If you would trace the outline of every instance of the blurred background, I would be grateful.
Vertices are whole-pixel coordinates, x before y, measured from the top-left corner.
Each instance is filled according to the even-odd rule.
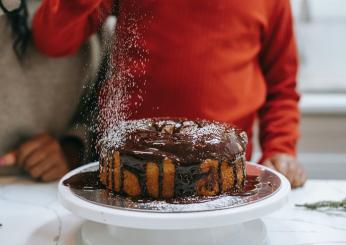
[[[301,140],[299,144],[299,158],[301,162],[307,170],[309,177],[316,178],[346,179],[346,46],[346,0],[291,0],[295,22],[295,26],[301,64],[298,78],[299,84],[299,89],[302,95],[300,106],[302,111]],[[259,151],[257,146],[254,160],[258,159]]]

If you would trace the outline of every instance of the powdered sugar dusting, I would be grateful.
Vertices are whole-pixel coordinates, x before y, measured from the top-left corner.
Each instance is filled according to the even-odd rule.
[[[214,144],[219,144],[226,131],[226,127],[221,124],[211,123],[204,125],[200,126],[194,125],[187,127],[186,130],[183,130],[183,133],[191,137],[192,142],[195,143],[201,140],[205,141],[205,143]]]
[[[149,127],[148,120],[143,119],[141,120],[135,120],[119,121],[113,128],[109,128],[105,130],[103,136],[99,141],[99,145],[101,146],[100,153],[101,155],[106,154],[108,149],[115,149],[121,147],[124,143],[127,136],[132,133],[138,130],[143,130],[148,128]],[[101,152],[104,151],[106,152]]]
[[[222,144],[224,142],[238,142],[236,129],[228,126],[228,125],[220,123],[207,121],[192,121],[180,119],[165,119],[156,118],[152,119],[146,119],[134,120],[120,121],[116,124],[113,124],[113,127],[107,128],[104,132],[103,136],[99,143],[100,148],[104,150],[106,155],[108,150],[117,149],[121,148],[125,143],[127,137],[137,131],[151,131],[154,138],[159,140],[157,142],[153,142],[153,146],[158,147],[161,143],[164,147],[166,141],[168,138],[175,139],[183,139],[193,145],[199,146],[196,149],[201,146]],[[139,144],[141,144],[141,137],[147,137],[147,132],[142,136],[138,135],[137,138]],[[241,146],[237,147],[238,150],[243,151]]]
[[[143,30],[146,28],[138,24],[144,21],[141,20],[146,18],[146,23],[150,23],[151,18],[144,13],[140,13],[136,10],[136,6],[133,6],[133,12],[122,13],[121,20],[122,24],[117,26],[113,39],[116,40],[109,49],[110,55],[110,59],[108,76],[101,89],[99,99],[99,112],[97,122],[97,131],[101,137],[99,144],[112,144],[116,146],[120,145],[126,133],[138,127],[143,126],[141,121],[133,122],[126,122],[129,118],[135,114],[142,104],[144,91],[143,88],[146,84],[145,75],[149,52],[143,37]]]

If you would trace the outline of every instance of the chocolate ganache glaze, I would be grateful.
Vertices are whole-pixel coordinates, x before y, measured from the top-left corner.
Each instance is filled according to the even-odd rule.
[[[108,130],[99,145],[100,153],[100,181],[109,189],[116,193],[137,197],[168,198],[194,195],[201,196],[214,196],[222,193],[233,192],[240,192],[244,185],[245,175],[245,153],[247,141],[246,133],[234,127],[223,123],[200,120],[154,118],[140,120],[126,121],[121,123],[112,129]]]

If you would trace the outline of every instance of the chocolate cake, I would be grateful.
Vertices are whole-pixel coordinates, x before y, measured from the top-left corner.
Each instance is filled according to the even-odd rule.
[[[245,182],[245,153],[247,141],[246,133],[226,124],[202,120],[170,119],[155,118],[149,119],[126,121],[107,131],[100,143],[100,160],[99,175],[101,183],[114,193],[140,198],[166,199],[190,196],[213,196],[225,193],[234,193],[241,192]]]

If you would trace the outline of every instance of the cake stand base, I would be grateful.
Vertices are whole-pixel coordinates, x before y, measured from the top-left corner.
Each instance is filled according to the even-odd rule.
[[[153,230],[139,229],[119,227],[88,221],[83,224],[81,231],[81,237],[84,245],[139,245],[137,244],[146,245],[178,245],[228,245],[237,244],[258,245],[262,245],[266,244],[267,238],[267,232],[265,226],[262,221],[258,219],[258,220],[249,221],[244,223],[229,225],[230,226],[201,229],[169,230]]]
[[[99,163],[93,163],[74,170],[65,175],[59,184],[59,198],[63,206],[75,214],[87,220],[81,228],[81,242],[85,245],[190,245],[230,245],[234,244],[249,245],[263,245],[267,243],[267,232],[261,218],[277,210],[286,204],[290,190],[290,183],[283,175],[260,165],[247,163],[247,172],[259,176],[261,183],[270,183],[272,187],[277,187],[268,192],[261,192],[261,188],[256,195],[239,197],[243,202],[239,205],[234,206],[232,200],[240,201],[234,197],[223,197],[200,204],[179,205],[165,203],[165,210],[160,205],[150,202],[143,206],[128,206],[126,200],[121,198],[119,202],[109,203],[104,203],[99,191],[91,190],[87,191],[88,196],[81,196],[77,191],[63,184],[65,180],[84,171],[97,168]],[[190,210],[195,206],[204,208],[192,211]],[[149,210],[150,204],[158,209]],[[179,211],[175,211],[178,205]]]

